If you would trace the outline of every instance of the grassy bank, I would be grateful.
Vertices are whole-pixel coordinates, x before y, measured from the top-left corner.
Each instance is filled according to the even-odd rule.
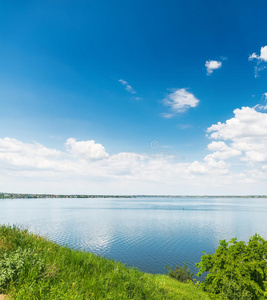
[[[21,230],[5,226],[0,226],[0,293],[7,294],[14,299],[114,299],[210,299],[207,295],[191,284],[184,284],[170,278],[166,275],[154,275],[141,272],[136,269],[128,268],[123,264],[100,257],[93,254],[79,251],[75,251],[65,247],[60,246],[41,237],[31,234],[25,230]]]

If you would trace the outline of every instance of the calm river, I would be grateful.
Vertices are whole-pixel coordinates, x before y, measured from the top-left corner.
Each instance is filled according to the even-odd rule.
[[[143,271],[153,273],[165,273],[164,266],[180,264],[186,261],[191,270],[195,273],[194,263],[199,262],[203,249],[208,253],[213,253],[217,247],[220,239],[229,239],[236,237],[240,240],[246,240],[256,232],[267,240],[267,199],[245,198],[147,198],[125,198],[59,199],[0,199],[0,224],[16,224],[28,229],[62,245],[68,245],[73,248],[90,251],[102,256],[120,261],[130,266],[135,266]]]

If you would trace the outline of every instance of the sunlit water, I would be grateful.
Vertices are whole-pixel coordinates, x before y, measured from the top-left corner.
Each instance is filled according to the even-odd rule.
[[[130,266],[134,266],[145,272],[156,273],[165,273],[164,266],[180,264],[185,261],[193,272],[197,271],[194,266],[194,262],[199,262],[203,249],[208,253],[213,253],[217,247],[220,239],[229,239],[236,237],[240,240],[246,240],[256,232],[267,240],[267,199],[245,198],[205,198],[143,198],[120,198],[64,199],[0,199],[0,224],[16,224],[21,226],[63,245],[68,245],[73,248],[90,251],[102,256],[120,261]]]

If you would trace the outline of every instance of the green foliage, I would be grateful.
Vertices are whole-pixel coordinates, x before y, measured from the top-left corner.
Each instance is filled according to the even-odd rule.
[[[141,299],[170,299],[201,299],[205,300],[210,298],[205,292],[198,289],[192,284],[183,284],[165,275],[160,275],[146,274],[135,269],[127,268],[124,264],[93,255],[95,254],[79,251],[75,251],[48,241],[41,237],[29,233],[25,230],[20,230],[15,227],[0,226],[0,264],[1,292],[9,295],[13,298],[18,300],[33,299],[70,300],[99,299],[103,300],[108,299],[132,299],[136,300]]]
[[[201,284],[202,289],[212,294],[221,294],[221,296],[227,299],[259,299],[265,295],[266,295],[266,286],[265,282],[267,278],[267,241],[256,234],[250,238],[248,243],[241,241],[237,242],[236,238],[226,242],[226,240],[220,240],[220,244],[214,254],[206,254],[204,251],[200,263],[195,264],[199,269],[197,276],[201,276],[204,272],[208,272],[205,279]]]
[[[18,250],[10,255],[10,254],[6,253],[4,254],[2,259],[0,262],[0,291],[2,291],[2,289],[6,288],[8,283],[11,281],[16,281],[24,265],[25,259],[24,261],[25,251],[21,251],[21,249],[18,249]]]
[[[192,281],[193,274],[187,266],[186,262],[184,262],[183,266],[177,265],[173,271],[173,266],[169,267],[169,266],[164,267],[168,270],[169,270],[168,275],[173,278],[181,282],[188,282]]]
[[[35,254],[29,249],[24,249],[18,248],[17,250],[9,253],[5,253],[0,261],[0,291],[3,291],[8,285],[11,282],[15,283],[19,281],[19,278],[25,270],[31,270],[32,273],[34,269],[38,278],[45,270],[43,261]]]

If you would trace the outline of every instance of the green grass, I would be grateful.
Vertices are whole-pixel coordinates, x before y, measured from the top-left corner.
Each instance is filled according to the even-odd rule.
[[[85,252],[72,250],[66,247],[63,247],[51,242],[42,237],[34,235],[25,230],[21,230],[15,227],[0,226],[0,293],[8,294],[12,299],[73,299],[77,300],[82,299],[174,299],[209,299],[209,296],[192,284],[187,284],[179,282],[165,275],[156,275],[144,273],[132,268],[128,268],[121,263],[110,260]]]

